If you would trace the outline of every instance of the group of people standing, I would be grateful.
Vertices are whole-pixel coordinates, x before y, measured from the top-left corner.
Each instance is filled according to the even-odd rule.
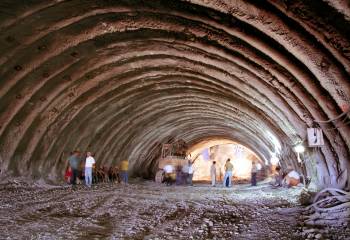
[[[165,165],[163,169],[164,171],[164,181],[168,186],[171,185],[175,181],[176,185],[180,185],[184,184],[192,186],[193,184],[192,179],[193,181],[193,176],[194,170],[193,165],[193,161],[189,160],[188,160],[187,164],[186,164],[181,167],[177,167],[176,169],[170,164]]]
[[[172,185],[175,181],[176,185],[182,185],[182,184],[193,186],[193,175],[194,171],[193,162],[194,161],[188,160],[187,164],[186,164],[181,167],[174,168],[171,164],[168,164],[163,167],[164,174],[164,178],[163,182],[167,185]],[[224,167],[225,171],[223,182],[223,187],[232,187],[232,180],[234,167],[229,158],[227,160]],[[213,162],[210,168],[211,184],[214,188],[216,186],[217,172],[216,161]],[[253,161],[251,171],[251,182],[252,186],[257,186],[257,175],[258,169],[257,165],[255,161]]]
[[[227,159],[227,160],[224,167],[225,171],[225,173],[223,181],[223,186],[226,187],[232,187],[232,186],[233,168],[234,170],[233,164],[232,164],[230,159]],[[258,169],[257,165],[255,161],[252,162],[251,175],[251,184],[252,186],[256,186],[257,184],[257,175]],[[210,169],[211,180],[211,184],[214,188],[216,185],[216,181],[217,177],[216,175],[217,171],[216,166],[216,161],[213,161],[213,162]]]
[[[98,174],[98,170],[96,167],[96,161],[93,156],[92,152],[86,152],[86,154],[84,157],[79,151],[75,151],[69,156],[68,160],[69,168],[71,172],[69,178],[70,184],[75,185],[77,184],[77,180],[80,175],[84,174],[85,184],[87,187],[91,187],[95,179],[97,179]],[[120,170],[122,181],[127,184],[128,180],[128,160],[123,160],[120,164]],[[112,179],[119,179],[119,168],[117,167],[106,173],[107,176],[110,175],[109,178]],[[81,168],[82,164],[84,164],[82,170]]]
[[[223,181],[223,185],[226,187],[231,187],[232,185],[233,167],[232,162],[231,164],[230,159],[227,159],[227,160],[224,167],[225,171],[224,179]],[[217,171],[216,166],[216,161],[213,161],[213,162],[210,169],[211,180],[211,184],[214,188],[216,185],[216,180],[217,176],[216,175]]]

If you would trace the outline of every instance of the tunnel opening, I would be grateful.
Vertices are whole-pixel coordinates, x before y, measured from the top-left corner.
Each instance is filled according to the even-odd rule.
[[[193,162],[194,171],[193,180],[196,182],[207,183],[211,181],[210,168],[214,161],[215,161],[217,171],[216,175],[217,177],[217,181],[222,182],[225,174],[225,165],[228,158],[233,165],[233,177],[232,179],[235,184],[250,182],[251,178],[252,163],[255,162],[259,171],[258,178],[259,181],[263,180],[270,176],[271,176],[271,166],[263,161],[257,154],[247,147],[235,141],[223,139],[217,139],[213,140],[207,140],[196,144],[189,149],[188,152]]]

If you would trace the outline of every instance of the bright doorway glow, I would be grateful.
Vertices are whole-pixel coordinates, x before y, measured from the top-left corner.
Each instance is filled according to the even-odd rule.
[[[194,173],[193,180],[206,180],[204,181],[210,180],[210,167],[213,161],[216,161],[217,175],[218,180],[223,178],[225,170],[224,165],[229,157],[234,167],[234,177],[240,179],[250,179],[251,173],[252,161],[256,161],[258,163],[258,167],[261,168],[262,167],[261,163],[263,163],[256,154],[249,149],[242,145],[235,143],[231,142],[212,146],[211,147],[207,146],[195,150],[190,153],[192,158],[192,159],[196,159],[194,163],[194,167],[195,171]]]

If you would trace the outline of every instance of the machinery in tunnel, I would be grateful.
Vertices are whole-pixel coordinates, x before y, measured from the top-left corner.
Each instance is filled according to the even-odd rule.
[[[165,166],[169,165],[174,169],[173,173],[171,177],[173,181],[176,179],[176,171],[177,169],[181,169],[187,164],[190,159],[191,162],[191,159],[187,158],[187,145],[185,141],[181,139],[180,140],[173,142],[175,143],[167,144],[162,144],[161,149],[161,153],[159,159],[157,159],[158,165],[158,167],[157,171],[155,175],[155,181],[158,183],[162,183],[164,180],[164,174],[165,174],[164,170]]]

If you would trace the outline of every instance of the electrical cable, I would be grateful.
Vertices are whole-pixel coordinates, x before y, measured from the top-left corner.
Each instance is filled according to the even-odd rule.
[[[347,127],[350,123],[350,121],[346,121],[348,122],[344,122],[341,126],[334,127],[332,128],[328,128],[324,129],[327,131],[334,130],[341,128]]]
[[[344,116],[348,117],[347,116],[347,115],[350,111],[350,107],[349,110],[346,111],[336,117],[335,118],[324,121],[313,120],[313,122],[317,123],[322,124],[330,123],[339,119]]]

